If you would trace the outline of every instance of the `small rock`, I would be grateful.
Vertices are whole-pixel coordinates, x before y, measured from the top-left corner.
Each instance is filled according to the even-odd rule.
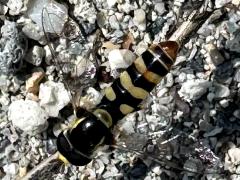
[[[91,87],[87,89],[86,94],[85,96],[81,97],[80,102],[80,106],[85,109],[87,110],[91,110],[92,109],[98,104],[99,104],[103,96],[102,95],[100,92]]]
[[[18,161],[22,156],[23,155],[19,153],[16,149],[16,148],[13,147],[13,145],[10,145],[6,147],[5,150],[5,154],[8,159],[9,160],[13,162],[14,161]],[[13,144],[13,142],[11,143]]]
[[[240,66],[240,58],[234,58],[236,59],[232,60],[233,66],[235,68],[239,68]]]
[[[9,11],[10,15],[19,15],[21,12],[23,8],[23,4],[24,5],[22,0],[9,0],[7,4],[8,8],[9,6]]]
[[[1,15],[5,15],[8,11],[8,7],[3,5],[1,5],[0,8],[0,13]],[[0,177],[1,177],[1,176],[0,175]]]
[[[232,0],[232,3],[237,6],[239,6],[240,5],[240,1],[238,0]]]
[[[217,78],[218,82],[222,82],[226,81],[227,78],[232,77],[232,75],[233,71],[234,71],[232,62],[231,61],[228,61],[224,62],[217,67],[216,72],[216,80]]]
[[[213,98],[214,100],[215,94],[213,93],[209,93],[207,96],[208,101],[211,102],[212,102]]]
[[[178,92],[181,98],[182,97],[188,101],[195,100],[199,99],[202,95],[206,93],[211,84],[212,83],[206,80],[198,79],[196,80],[190,80],[182,84],[182,86],[179,92]]]
[[[224,58],[221,54],[217,48],[214,44],[211,43],[206,45],[206,49],[208,52],[211,59],[212,63],[216,66],[224,62]]]
[[[19,177],[24,177],[27,173],[27,168],[25,167],[20,167],[19,170]]]
[[[152,170],[155,174],[159,176],[162,172],[160,167],[158,166],[154,167]]]
[[[184,169],[189,170],[189,171],[194,173],[195,172],[201,172],[201,171],[203,167],[203,165],[201,161],[197,159],[191,159],[193,158],[189,159],[184,163]]]
[[[145,31],[146,27],[146,15],[144,10],[142,9],[138,9],[134,11],[134,16],[133,21],[136,26],[137,26],[140,31]]]
[[[158,91],[157,92],[157,97],[161,97],[170,90],[167,89],[169,88],[163,88]]]
[[[114,6],[117,2],[117,0],[107,0],[108,7],[110,7],[110,8]]]
[[[46,43],[45,42],[45,38],[44,33],[40,28],[40,27],[33,23],[27,23],[27,24],[23,26],[22,31],[28,38],[38,41],[42,44]]]
[[[234,148],[230,148],[228,151],[228,154],[232,163],[235,165],[239,165],[240,163],[240,148],[232,147]]]
[[[124,69],[126,68],[133,63],[133,62],[136,58],[135,54],[129,50],[125,49],[115,49],[111,51],[110,50],[108,57],[110,66],[112,70],[118,69],[120,68],[124,68]]]
[[[42,25],[44,26],[44,28],[45,32],[56,33],[60,34],[62,31],[65,23],[68,17],[68,10],[66,6],[55,1],[47,0],[33,0],[35,1],[30,1],[28,4],[28,8],[27,13],[30,18],[42,29],[43,29]],[[42,19],[43,19],[43,23],[42,24]],[[42,14],[43,12],[43,16],[42,18]],[[42,9],[46,8],[45,9],[45,10]]]
[[[239,82],[240,82],[240,69],[237,69],[234,76],[234,81]]]
[[[104,28],[107,23],[108,23],[106,15],[104,12],[99,12],[97,15],[97,23],[100,28]]]
[[[34,46],[28,53],[25,58],[26,61],[36,66],[39,66],[42,62],[42,58],[44,57],[45,53],[44,49],[42,47],[38,46]]]
[[[122,46],[123,49],[130,49],[130,48],[134,42],[134,40],[133,36],[131,32],[129,32],[125,37],[124,35]]]
[[[109,21],[110,26],[114,29],[120,29],[120,25],[115,15],[111,15],[113,16],[110,16]]]
[[[230,91],[228,87],[221,84],[215,84],[215,98],[221,98],[228,97],[230,95]]]
[[[118,7],[119,12],[125,12],[127,14],[131,13],[129,12],[131,11],[135,8],[128,2],[124,2],[126,3],[118,4],[117,8]]]
[[[233,114],[236,118],[240,119],[240,109],[238,109],[234,111]]]
[[[182,124],[185,126],[190,128],[193,124],[193,122],[186,122],[186,121]]]
[[[160,97],[159,100],[159,104],[165,105],[163,104],[167,105],[171,103],[173,99],[173,97],[169,96],[165,96],[167,97]]]
[[[40,81],[44,78],[45,74],[43,71],[37,71],[39,72],[34,72],[30,78],[26,81],[26,88],[27,92],[32,93],[36,95],[38,93],[39,89],[39,85]]]
[[[162,2],[158,2],[160,3],[156,3],[154,6],[155,11],[159,14],[157,15],[161,15],[166,11],[165,7],[165,4]]]
[[[29,134],[33,134],[41,132],[46,129],[47,125],[47,118],[48,118],[47,114],[40,106],[37,102],[29,100],[25,100],[25,102],[23,99],[12,102],[9,107],[8,116],[9,120],[12,121],[13,125],[14,126],[20,129]]]
[[[108,42],[105,42],[102,44],[102,48],[105,49],[111,50],[115,49],[119,49],[120,47],[120,45],[113,44],[111,41],[106,41]],[[123,49],[128,49],[126,48],[125,48]]]
[[[239,49],[240,44],[239,39],[240,39],[240,35],[238,33],[234,38],[230,39],[229,38],[226,42],[226,47],[230,49],[228,50],[234,51],[238,53],[240,52],[240,47]]]
[[[17,165],[19,164],[13,163],[9,164],[7,164],[3,166],[4,172],[8,174],[15,175],[17,174],[19,166]]]
[[[225,99],[224,99],[220,101],[219,100],[219,104],[224,108],[228,107],[229,105],[229,100]]]
[[[216,8],[220,8],[227,4],[228,3],[232,1],[230,0],[215,0],[215,6]]]
[[[17,27],[17,23],[6,20],[5,20],[3,25],[1,27],[1,32],[0,42],[1,46],[0,51],[0,70],[1,74],[6,74],[14,72],[21,69],[23,63],[22,61],[26,52],[27,48],[27,39],[22,35],[24,34],[20,32]]]
[[[165,86],[170,88],[171,87],[172,87],[174,83],[173,74],[172,73],[168,73],[166,76],[166,82]]]
[[[57,117],[59,113],[59,109],[60,110],[70,102],[70,96],[68,92],[65,88],[63,83],[56,83],[52,81],[48,81],[46,82],[41,84],[40,87],[39,92],[40,106],[43,107],[50,117]]]
[[[212,127],[212,125],[208,122],[205,120],[199,120],[199,128],[200,130],[206,132],[204,131],[209,131]]]
[[[204,132],[204,137],[209,137],[214,136],[222,132],[223,128],[224,127],[215,127],[212,131],[205,133]]]

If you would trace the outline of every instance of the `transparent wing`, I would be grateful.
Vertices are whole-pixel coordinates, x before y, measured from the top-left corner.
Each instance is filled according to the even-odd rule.
[[[96,33],[93,38],[89,38],[87,41],[83,36],[80,28],[76,22],[72,19],[68,17],[63,26],[63,27],[60,33],[59,29],[55,31],[56,26],[51,18],[54,17],[56,21],[56,19],[62,19],[56,15],[52,15],[55,13],[49,12],[48,7],[42,8],[42,26],[47,42],[50,51],[52,56],[52,61],[57,68],[57,71],[60,71],[62,78],[62,80],[67,88],[71,95],[72,103],[75,110],[79,105],[79,100],[82,94],[84,88],[92,86],[95,82],[95,76],[97,67],[96,58],[95,54],[98,48],[99,42],[95,42],[99,39],[99,33]],[[50,31],[55,33],[47,33],[48,29],[52,29]]]
[[[146,134],[132,133],[127,135],[123,134],[118,136],[118,141],[114,147],[118,150],[127,152],[131,152],[138,155],[144,162],[150,166],[154,164],[160,165],[163,171],[171,171],[175,173],[177,169],[180,172],[185,172],[201,176],[209,174],[219,174],[223,173],[223,165],[222,161],[214,152],[209,146],[208,143],[195,138],[188,133],[181,131],[175,127],[173,128],[169,128],[165,130],[153,132],[149,132]],[[128,124],[128,129],[132,126]]]

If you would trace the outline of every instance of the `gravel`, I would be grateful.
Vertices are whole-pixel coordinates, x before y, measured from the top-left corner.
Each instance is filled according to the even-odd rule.
[[[0,139],[0,178],[5,180],[23,177],[33,168],[56,151],[56,136],[74,120],[73,110],[69,104],[71,100],[69,95],[74,92],[79,92],[73,97],[84,97],[77,103],[89,111],[102,99],[103,87],[109,86],[112,80],[152,43],[167,40],[179,26],[182,22],[186,22],[192,10],[199,9],[198,4],[203,1],[187,0],[151,0],[96,0],[92,1],[80,0],[68,0],[63,4],[50,0],[3,0],[0,4]],[[51,179],[162,179],[240,179],[240,142],[239,138],[240,100],[240,33],[240,4],[238,0],[204,0],[207,11],[216,10],[198,29],[184,40],[175,64],[169,74],[162,80],[141,105],[141,110],[128,116],[115,127],[114,134],[117,140],[116,150],[105,148],[97,153],[97,157],[90,163],[83,167],[75,167],[71,165],[67,165],[48,173]],[[101,73],[104,77],[100,81],[97,73]],[[72,92],[65,86],[65,81]],[[103,68],[105,72],[98,72]]]

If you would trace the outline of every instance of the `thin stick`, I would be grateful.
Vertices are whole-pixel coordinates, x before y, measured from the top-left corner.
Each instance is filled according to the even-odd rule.
[[[58,165],[63,163],[58,159],[59,155],[59,154],[57,151],[56,153],[50,156],[30,171],[22,178],[19,179],[22,180],[27,180],[35,178],[38,179],[41,177],[37,177],[37,174],[41,174],[42,177],[43,173],[45,170],[49,172],[50,170],[49,171],[49,166],[51,166],[50,169],[54,168],[52,167],[55,165],[53,164]]]

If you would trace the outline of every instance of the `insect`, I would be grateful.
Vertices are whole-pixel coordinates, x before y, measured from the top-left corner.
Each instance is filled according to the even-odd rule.
[[[90,163],[94,157],[96,150],[102,145],[111,143],[112,133],[111,135],[111,130],[116,124],[116,123],[126,115],[137,109],[140,102],[147,97],[148,93],[160,82],[161,78],[167,74],[174,62],[177,55],[177,52],[180,47],[179,43],[175,41],[165,41],[167,42],[162,42],[157,45],[153,45],[139,57],[135,61],[134,63],[127,68],[127,70],[122,73],[119,78],[114,81],[111,87],[107,88],[105,91],[105,95],[101,102],[93,111],[88,113],[85,117],[78,118],[72,126],[65,130],[58,136],[57,145],[59,153],[55,154],[54,159],[60,159],[64,162],[69,162],[74,165],[81,166]]]
[[[123,118],[126,115],[134,111],[141,102],[141,101],[145,99],[151,91],[169,71],[176,58],[179,47],[178,42],[170,41],[163,42],[158,45],[153,45],[139,57],[135,60],[133,64],[128,67],[127,70],[121,73],[120,77],[113,82],[112,86],[105,90],[105,95],[100,103],[95,110],[86,117],[80,119],[68,130],[66,130],[59,135],[57,142],[57,146],[60,153],[62,155],[71,163],[75,165],[84,165],[90,162],[91,158],[98,146],[109,143],[111,128],[116,124],[118,120]]]

